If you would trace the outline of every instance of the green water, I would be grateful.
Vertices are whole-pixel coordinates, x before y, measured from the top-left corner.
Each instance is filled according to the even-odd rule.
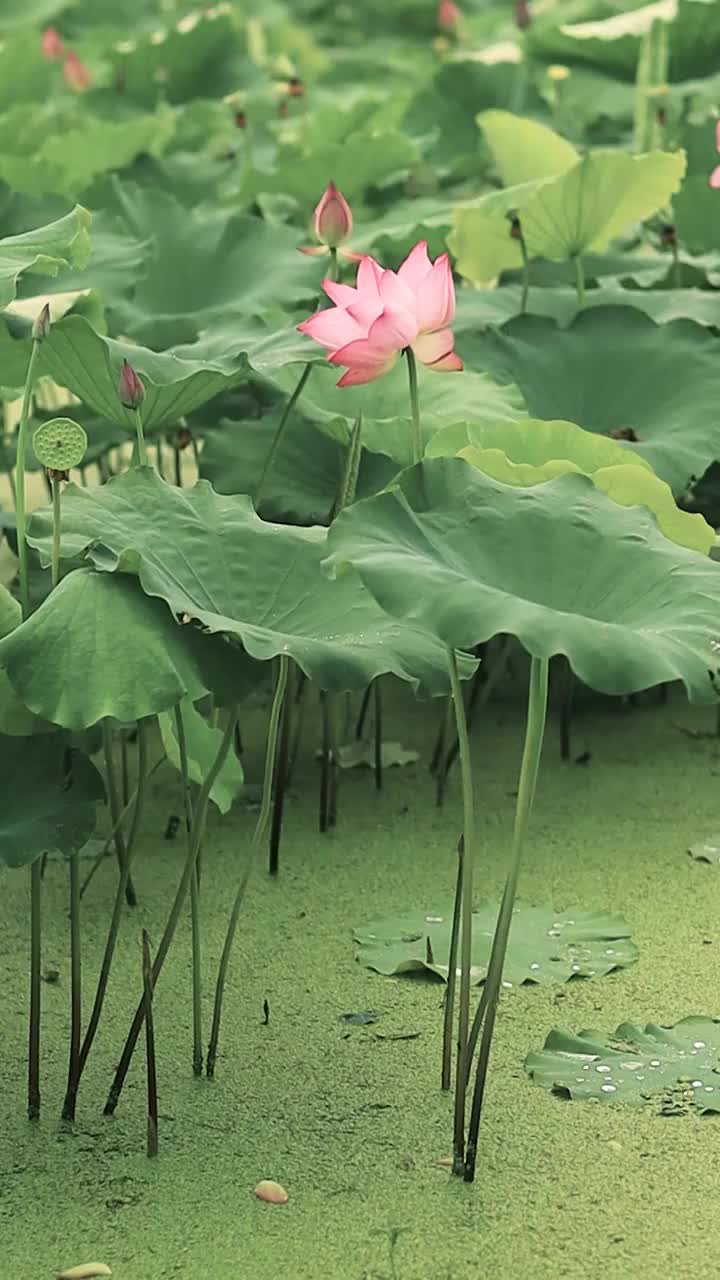
[[[438,1089],[442,987],[427,981],[382,979],[354,963],[350,927],[373,913],[445,903],[451,891],[461,803],[456,776],[443,813],[434,808],[425,762],[435,709],[415,705],[389,714],[389,734],[425,751],[424,763],[393,773],[379,797],[367,773],[343,777],[337,833],[317,833],[317,767],[307,750],[289,799],[280,878],[275,884],[259,871],[252,882],[230,977],[217,1077],[211,1082],[191,1077],[189,922],[178,941],[157,990],[161,1155],[155,1163],[145,1160],[142,1056],[138,1054],[115,1118],[103,1119],[102,1105],[140,984],[140,929],[156,939],[183,857],[183,842],[162,839],[167,814],[180,809],[177,783],[163,770],[153,778],[151,808],[136,866],[140,906],[126,916],[103,1024],[82,1085],[75,1133],[63,1133],[58,1123],[66,1070],[68,991],[64,870],[54,863],[46,876],[44,964],[61,969],[60,983],[43,987],[43,1119],[34,1129],[24,1119],[26,1011],[25,877],[5,873],[0,879],[3,1053],[0,1057],[0,1272],[4,1280],[43,1280],[62,1267],[94,1259],[110,1264],[116,1280],[322,1280],[447,1280],[451,1277],[625,1277],[631,1274],[714,1277],[720,1233],[700,1210],[716,1203],[719,1129],[711,1118],[665,1118],[648,1109],[560,1102],[527,1081],[522,1061],[553,1025],[614,1027],[622,1020],[672,1022],[689,1013],[720,1014],[720,870],[687,857],[688,842],[720,826],[717,741],[690,737],[677,726],[709,729],[713,713],[676,703],[667,708],[595,707],[578,715],[575,751],[591,750],[589,765],[560,765],[554,725],[550,726],[521,890],[523,901],[622,912],[641,950],[640,964],[615,976],[546,989],[520,988],[502,996],[476,1186],[459,1184],[433,1162],[450,1148],[451,1103]],[[477,894],[498,894],[507,851],[522,734],[521,711],[501,704],[475,735],[483,843]],[[210,984],[220,949],[231,886],[243,861],[254,814],[211,820],[204,869],[205,974]],[[88,893],[84,910],[86,997],[90,998],[116,873],[109,860]],[[340,1013],[383,1009],[383,1032],[419,1032],[417,1039],[377,1041],[369,1027],[344,1027]],[[283,1182],[291,1198],[284,1208],[256,1202],[252,1189],[263,1176]],[[388,1231],[400,1227],[391,1265]],[[270,1025],[262,1025],[263,998],[270,1006]]]

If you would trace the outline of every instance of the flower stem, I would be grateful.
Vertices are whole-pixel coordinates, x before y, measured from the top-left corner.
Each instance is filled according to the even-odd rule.
[[[75,851],[69,860],[70,896],[70,939],[71,961],[71,1036],[66,1101],[63,1110],[63,1120],[74,1121],[75,1103],[80,1075],[81,1008],[81,948],[80,925],[80,880],[79,855]]]
[[[417,367],[414,352],[408,346],[405,350],[408,368],[409,391],[413,430],[413,460],[416,464],[421,461],[423,456],[423,446],[420,419],[417,373]]]
[[[532,657],[525,741],[520,775],[510,864],[492,946],[485,987],[486,1007],[468,1135],[464,1177],[467,1182],[474,1181],[478,1135],[494,1028],[502,981],[502,977],[524,843],[533,803],[542,748],[546,715],[548,686],[548,659]]]
[[[458,845],[458,859],[456,887],[448,962],[448,977],[445,998],[441,1082],[442,1091],[449,1091],[451,1084],[452,1039],[457,971],[457,958],[460,930],[460,916],[462,896],[463,876],[464,836],[461,835]]]
[[[475,815],[471,755],[466,715],[455,649],[448,648],[448,664],[459,746],[463,797],[463,850],[460,895],[461,906],[460,985],[458,1008],[458,1031],[454,1123],[454,1159],[453,1172],[461,1176],[464,1170],[464,1142],[468,1067],[467,1063],[472,953],[472,903],[475,848]]]
[[[156,984],[174,937],[195,869],[205,829],[210,794],[227,756],[233,741],[240,708],[236,704],[231,710],[219,749],[200,789],[195,806],[192,835],[181,879],[153,964],[153,989]],[[104,1109],[105,1116],[114,1114],[128,1072],[135,1047],[143,1025],[145,1001],[143,996],[139,1002]]]
[[[146,1031],[147,1116],[147,1134],[146,1147],[148,1159],[158,1155],[158,1105],[153,1006],[154,985],[152,960],[148,932],[142,929],[142,968],[144,1015]]]
[[[313,365],[309,362],[305,366],[298,382],[283,411],[268,452],[256,490],[254,500],[255,509],[258,510],[263,497],[267,480],[280,445],[290,416],[307,382]]]
[[[134,410],[134,415],[137,440],[137,445],[138,465],[143,466],[148,466],[148,458],[141,412],[139,407]]]
[[[40,1067],[39,1062],[40,1040],[41,984],[41,912],[42,890],[42,863],[40,857],[31,864],[31,943],[29,1041],[28,1068],[28,1116],[30,1120],[39,1120],[41,1101],[40,1092]]]
[[[237,889],[229,920],[217,977],[212,1026],[206,1061],[206,1075],[211,1078],[214,1074],[220,1030],[225,982],[241,907],[253,865],[256,851],[262,841],[270,813],[280,719],[288,683],[289,659],[287,655],[281,654],[270,717],[266,749],[261,807],[252,839],[248,858]]]
[[[202,1075],[203,1060],[202,1043],[202,995],[201,972],[201,927],[198,867],[197,863],[190,884],[191,910],[193,1040],[193,1073],[197,1078]],[[181,704],[177,703],[175,710],[176,733],[178,741],[188,852],[192,835],[193,812],[187,750],[187,744]]]
[[[109,720],[106,716],[101,723],[107,790],[114,835],[113,834],[118,865],[121,875],[128,860],[128,852],[120,818],[120,805],[113,753],[112,727]],[[129,906],[135,906],[137,902],[133,881],[127,877],[125,888],[126,900]]]
[[[578,254],[575,258],[576,290],[579,310],[583,308],[585,299],[585,279],[583,266],[581,257]]]
[[[59,581],[60,543],[60,523],[61,517],[60,506],[61,482],[56,473],[52,477],[52,501],[53,523],[51,573],[51,580],[53,589],[57,586]]]
[[[41,343],[33,340],[28,366],[16,441],[16,462],[15,475],[16,497],[16,522],[19,569],[20,600],[23,618],[27,618],[30,612],[26,530],[25,459],[30,409],[35,381],[37,361]]]

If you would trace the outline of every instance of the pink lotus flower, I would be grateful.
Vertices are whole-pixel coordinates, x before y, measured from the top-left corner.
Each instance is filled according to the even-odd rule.
[[[70,51],[67,55],[63,68],[64,78],[69,87],[78,92],[84,92],[92,86],[92,76],[89,70],[74,51]]]
[[[454,337],[450,327],[455,311],[455,292],[448,256],[444,253],[431,264],[425,241],[420,241],[397,271],[383,269],[371,256],[363,257],[358,268],[356,288],[324,279],[322,287],[335,305],[316,314],[300,325],[299,329],[328,350],[328,362],[348,368],[336,385],[340,387],[370,382],[388,371],[408,346],[423,364],[439,372],[462,371],[463,363],[454,351]]]
[[[440,29],[450,32],[456,32],[462,24],[462,12],[458,5],[452,0],[440,0],[437,12],[437,24]]]
[[[720,188],[720,164],[713,169],[713,170],[709,176],[709,186],[714,189]],[[720,119],[716,123],[716,148],[719,154],[720,152]]]
[[[43,31],[41,43],[41,52],[43,57],[47,59],[56,59],[62,57],[65,52],[65,45],[58,31],[52,27],[48,27]]]

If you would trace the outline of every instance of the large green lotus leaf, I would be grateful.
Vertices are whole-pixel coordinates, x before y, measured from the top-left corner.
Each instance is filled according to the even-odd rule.
[[[300,412],[321,430],[343,444],[347,443],[358,414],[363,417],[362,440],[366,449],[387,455],[401,465],[412,463],[413,451],[407,369],[404,361],[400,361],[389,373],[371,383],[357,387],[337,388],[338,372],[336,367],[321,365],[314,369],[298,404]],[[440,426],[468,419],[491,422],[519,417],[524,413],[524,402],[516,386],[499,384],[491,378],[468,371],[450,374],[438,374],[420,365],[418,373],[422,433],[426,442]],[[297,371],[281,370],[272,379],[290,394],[297,383]]]
[[[474,340],[468,334],[458,346],[470,366],[487,370],[496,378],[519,384],[532,417],[567,420],[602,434],[632,430],[638,439],[629,446],[647,459],[657,474],[678,494],[684,492],[691,475],[700,476],[720,453],[720,430],[717,423],[717,406],[720,401],[720,369],[715,338],[707,329],[683,320],[660,326],[632,308],[593,309],[578,315],[572,326],[561,331],[552,321],[532,316],[518,317],[499,331],[488,331]]]
[[[707,174],[688,176],[673,202],[673,214],[678,235],[685,248],[696,254],[720,250],[720,228],[718,192],[709,187]]]
[[[202,93],[208,70],[213,70],[213,87],[216,94],[223,92],[219,85],[223,63],[235,50],[235,36],[230,7],[219,4],[208,8],[205,12],[197,10],[175,23],[158,23],[152,31],[135,39],[123,41],[113,54],[118,74],[122,75],[125,95],[152,105],[156,100],[158,83],[162,82],[164,94],[169,102],[184,102]]]
[[[161,154],[171,141],[175,127],[175,115],[167,105],[148,115],[128,115],[123,119],[108,119],[74,103],[69,111],[59,111],[55,102],[47,101],[41,105],[17,106],[0,115],[0,177],[13,191],[37,197],[53,193],[73,200],[87,189],[97,176],[126,166],[142,153]]]
[[[84,846],[95,828],[97,802],[103,799],[105,794],[102,778],[88,757],[78,751],[73,751],[71,774],[67,777],[65,760],[67,744],[60,734],[22,738],[0,736],[0,776],[3,782],[3,802],[0,811],[0,863],[13,868],[27,866],[46,853],[73,854]]]
[[[662,1115],[679,1115],[693,1113],[720,1112],[720,1020],[701,1016],[689,1016],[670,1027],[623,1023],[612,1033],[600,1030],[584,1030],[575,1035],[558,1027],[549,1033],[542,1051],[529,1053],[525,1063],[526,1069],[535,1083],[564,1098],[639,1105],[653,1103]]]
[[[572,978],[602,976],[635,963],[638,957],[637,947],[630,939],[630,930],[621,918],[575,909],[559,912],[550,906],[515,908],[503,973],[504,986],[510,987],[525,983],[544,985],[567,981]],[[448,980],[452,917],[450,909],[416,911],[374,919],[353,931],[358,962],[386,976],[418,971],[430,972]],[[499,907],[499,903],[482,903],[472,916],[472,982],[478,984],[485,981]]]
[[[85,729],[108,715],[125,722],[167,711],[185,697],[196,700],[213,691],[223,703],[238,696],[240,688],[248,683],[247,662],[242,653],[188,625],[180,625],[161,601],[148,599],[131,576],[99,574],[84,568],[70,573],[27,621],[0,641],[0,667],[25,706],[49,722],[71,730]]]
[[[119,330],[154,347],[192,340],[216,318],[246,317],[280,303],[287,306],[307,299],[308,306],[317,295],[322,269],[315,260],[297,252],[298,236],[296,230],[214,208],[187,209],[166,191],[134,189],[124,193],[123,205],[129,225],[134,234],[151,241],[152,247],[143,277],[136,282],[130,301],[118,301],[115,308]]]
[[[627,78],[634,76],[640,41],[655,20],[669,21],[675,16],[676,0],[654,0],[653,3],[609,16],[557,25],[554,14],[548,14],[544,20],[532,25],[527,34],[528,49],[544,60],[588,62]]]
[[[19,736],[26,736],[39,732],[50,732],[51,726],[35,717],[17,695],[4,670],[0,669],[0,735]],[[21,624],[22,615],[20,604],[1,583],[0,585],[0,642]]]
[[[617,506],[583,474],[569,474],[527,489],[500,484],[460,459],[430,459],[399,475],[393,490],[357,503],[340,514],[329,531],[330,568],[351,564],[386,612],[424,628],[446,644],[466,651],[500,633],[516,635],[529,654],[544,659],[564,652],[576,674],[588,686],[610,694],[630,693],[665,681],[682,680],[693,699],[715,701],[720,593],[720,564],[668,541],[644,508]]]
[[[223,736],[222,730],[209,724],[188,698],[180,704],[186,743],[188,772],[191,781],[201,785],[208,774],[218,752]],[[210,792],[210,797],[222,814],[228,813],[242,788],[244,779],[242,765],[234,752],[228,755]],[[180,773],[182,768],[175,715],[164,711],[158,718],[162,741],[168,760]]]
[[[320,432],[299,414],[291,415],[265,482],[259,510],[264,519],[302,525],[327,524],[340,492],[347,451],[339,442]],[[279,409],[256,420],[222,421],[219,429],[206,432],[200,460],[200,475],[211,482],[217,493],[252,495],[256,493],[281,413]],[[384,455],[363,449],[357,487],[357,496],[368,496],[381,490],[397,473],[397,465]]]
[[[18,297],[24,299],[32,295],[47,295],[74,290],[96,290],[102,297],[104,302],[110,302],[127,293],[129,285],[143,274],[151,247],[150,243],[130,234],[117,218],[102,209],[92,212],[92,231],[89,255],[86,260],[63,269],[61,277],[51,277],[41,270],[39,280],[34,276],[21,279],[18,288]]]
[[[67,8],[67,0],[0,0],[0,31],[6,32],[25,27],[30,23],[37,24],[48,21]]]
[[[50,275],[55,276],[66,267],[82,267],[87,263],[90,251],[89,228],[92,216],[82,206],[77,206],[73,211],[57,221],[23,234],[4,238],[0,242],[0,307],[4,307],[15,298],[19,279],[23,273]]]
[[[602,250],[631,224],[643,220],[665,206],[680,185],[685,171],[685,153],[652,152],[646,155],[631,156],[619,151],[595,151],[588,154],[574,167],[533,193],[521,209],[521,220],[528,253],[555,260],[579,256],[590,249]]]
[[[530,419],[484,427],[465,423],[465,440],[460,444],[462,428],[452,427],[439,432],[431,441],[425,456],[461,456],[485,473],[506,484],[525,486],[542,483],[557,475],[573,472],[584,473],[615,501],[625,506],[644,505],[655,515],[659,527],[668,538],[682,546],[708,554],[715,541],[715,532],[702,516],[679,510],[668,485],[657,477],[647,461],[621,443],[584,430],[573,423]]]
[[[364,687],[380,674],[393,673],[429,694],[447,691],[447,662],[444,647],[420,628],[402,623],[382,612],[354,573],[338,581],[329,580],[320,567],[327,553],[326,530],[270,524],[259,519],[247,497],[218,495],[205,480],[186,490],[167,485],[151,468],[134,468],[95,490],[68,485],[63,495],[62,556],[72,558],[85,554],[98,568],[136,573],[146,594],[163,599],[177,617],[198,623],[207,631],[240,639],[249,656],[263,661],[288,653],[319,686],[338,691]],[[50,552],[51,514],[45,510],[32,516],[29,541],[46,555]],[[467,662],[463,673],[469,676],[476,664]]]
[[[536,179],[556,176],[576,165],[580,157],[575,147],[548,126],[506,111],[492,110],[480,113],[477,119],[491,152],[494,165],[505,188]]]
[[[590,289],[586,294],[582,310],[622,306],[639,310],[659,324],[686,318],[706,327],[720,327],[720,297],[715,290],[695,288],[661,289],[634,289],[609,286]],[[522,286],[510,284],[494,289],[459,289],[456,315],[453,326],[456,336],[456,345],[462,349],[462,333],[474,332],[489,325],[501,326],[521,313]],[[579,311],[577,293],[574,288],[552,288],[530,287],[526,309],[529,314],[552,318],[563,328],[573,322]]]
[[[321,349],[310,350],[306,339],[291,328],[272,332],[258,322],[245,321],[207,330],[197,342],[176,346],[158,354],[150,349],[98,335],[83,318],[71,316],[54,325],[42,348],[43,367],[60,384],[68,388],[99,415],[132,432],[134,428],[132,413],[121,405],[117,393],[119,370],[126,357],[144,382],[145,392],[142,413],[146,430],[173,423],[217,395],[244,380],[252,371],[268,376],[284,364],[324,358]]]

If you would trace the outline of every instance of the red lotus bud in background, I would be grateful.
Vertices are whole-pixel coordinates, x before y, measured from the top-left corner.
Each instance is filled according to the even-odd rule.
[[[462,20],[462,13],[458,5],[452,0],[440,0],[437,12],[437,21],[438,27],[442,30],[450,32],[456,32],[461,24]]]
[[[46,303],[32,325],[32,340],[35,342],[42,342],[48,335],[51,323],[49,303]]]
[[[234,126],[240,129],[245,129],[247,126],[247,117],[245,111],[237,111],[234,116]]]
[[[62,57],[65,52],[65,45],[58,31],[52,27],[48,27],[43,32],[41,43],[41,52],[43,57],[47,59],[56,59]]]
[[[305,88],[303,81],[298,77],[294,76],[289,79],[288,86],[288,95],[291,97],[300,97],[304,96]]]
[[[519,30],[526,30],[531,24],[532,19],[531,14],[527,0],[516,0],[515,7],[515,23]]]
[[[332,249],[338,248],[352,233],[353,221],[350,206],[333,182],[330,181],[314,212],[313,227],[315,236],[321,243]]]
[[[88,91],[92,84],[92,76],[89,70],[74,51],[70,51],[67,55],[63,68],[63,73],[66,84],[75,91],[80,92]]]
[[[145,389],[142,382],[126,358],[122,365],[118,385],[118,395],[123,406],[131,410],[139,409],[145,397]]]

